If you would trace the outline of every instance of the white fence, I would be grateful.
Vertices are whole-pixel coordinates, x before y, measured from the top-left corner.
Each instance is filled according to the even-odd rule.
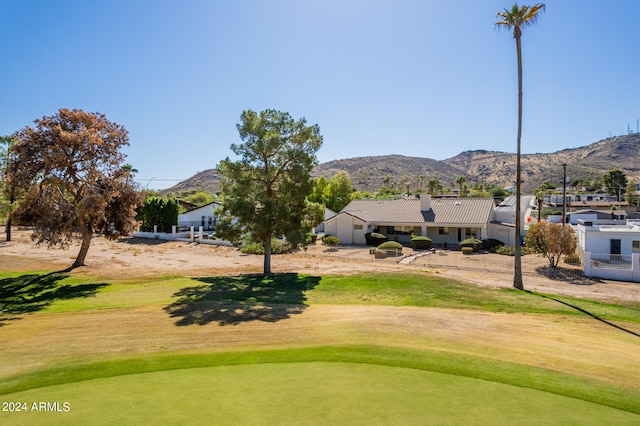
[[[193,225],[188,232],[176,232],[176,226],[172,226],[172,232],[170,233],[157,232],[157,226],[154,226],[154,232],[145,232],[137,231],[132,234],[133,237],[156,239],[171,241],[195,242],[201,244],[205,244],[227,246],[233,246],[230,242],[224,240],[212,238],[206,233],[201,225],[196,233]]]
[[[627,255],[584,252],[582,255],[582,262],[584,270],[584,276],[630,282],[640,282],[640,253],[636,253]]]

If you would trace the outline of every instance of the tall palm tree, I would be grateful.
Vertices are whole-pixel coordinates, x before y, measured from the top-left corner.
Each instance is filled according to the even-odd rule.
[[[499,21],[495,23],[498,28],[505,28],[513,32],[513,36],[516,42],[517,58],[518,84],[518,119],[517,142],[516,187],[516,221],[515,225],[516,231],[514,273],[514,287],[518,289],[524,289],[522,278],[521,257],[521,208],[520,204],[521,198],[521,142],[522,120],[522,61],[521,44],[522,28],[528,26],[533,25],[537,20],[545,7],[544,3],[539,3],[533,6],[520,6],[516,3],[509,9],[505,9],[497,14]]]
[[[432,179],[427,182],[427,185],[429,189],[429,193],[431,196],[435,196],[441,189],[441,185],[438,179]]]
[[[460,191],[458,197],[463,197],[464,195],[463,187],[466,182],[466,178],[463,176],[459,176],[455,181],[460,187]]]

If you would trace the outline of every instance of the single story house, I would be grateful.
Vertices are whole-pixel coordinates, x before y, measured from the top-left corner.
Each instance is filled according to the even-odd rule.
[[[436,244],[448,244],[455,245],[468,238],[488,239],[488,225],[492,221],[495,203],[492,198],[433,198],[429,195],[423,193],[420,198],[403,198],[387,200],[364,199],[351,201],[342,211],[325,221],[325,233],[337,236],[343,244],[365,245],[365,233],[378,232],[402,243],[410,242],[411,235],[427,236]]]
[[[222,204],[217,202],[213,202],[203,206],[192,209],[178,216],[178,227],[182,229],[191,227],[192,226],[197,229],[202,226],[204,231],[213,231],[218,223],[219,219],[215,215],[214,210]]]
[[[579,219],[575,228],[584,272],[586,277],[596,277],[623,281],[640,282],[640,221],[628,220],[624,221],[618,220],[587,220]]]
[[[576,232],[578,243],[582,251],[600,254],[613,255],[630,255],[636,253],[640,253],[640,222],[630,220],[626,221],[610,220],[583,220],[581,219],[577,221]]]
[[[322,222],[315,227],[314,232],[322,233],[325,232],[325,225],[326,221],[336,215],[337,213],[331,209],[325,207],[325,211],[324,218],[323,222]]]
[[[577,226],[578,220],[596,221],[599,220],[623,220],[627,219],[627,212],[623,210],[607,210],[585,209],[567,212],[568,223],[570,223]]]

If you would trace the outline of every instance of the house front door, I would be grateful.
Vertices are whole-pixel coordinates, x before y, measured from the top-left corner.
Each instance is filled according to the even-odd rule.
[[[614,255],[618,255],[621,254],[621,240],[619,239],[611,239],[610,242],[610,254]]]

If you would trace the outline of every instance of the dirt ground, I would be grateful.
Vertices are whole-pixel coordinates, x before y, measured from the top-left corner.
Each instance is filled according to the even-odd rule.
[[[340,247],[335,251],[327,251],[327,247],[319,243],[303,251],[286,255],[272,255],[272,272],[292,272],[316,275],[339,274],[350,274],[362,272],[380,272],[433,273],[482,286],[497,287],[511,287],[513,280],[513,258],[489,253],[480,253],[464,256],[460,251],[443,251],[436,253],[415,253],[409,248],[404,248],[401,258],[374,259],[367,247]],[[84,267],[78,268],[76,272],[101,277],[128,278],[170,275],[197,276],[216,276],[262,272],[263,256],[241,254],[236,248],[184,242],[172,242],[139,238],[123,238],[117,241],[109,241],[101,237],[94,237]],[[603,280],[596,280],[580,277],[575,269],[563,269],[563,273],[552,277],[543,272],[548,260],[535,254],[522,257],[523,279],[526,289],[554,294],[567,295],[597,300],[640,302],[640,283],[631,283]],[[69,267],[73,262],[79,250],[79,241],[73,243],[67,250],[34,245],[30,238],[30,232],[25,230],[14,230],[11,242],[0,241],[0,271],[59,270]]]

